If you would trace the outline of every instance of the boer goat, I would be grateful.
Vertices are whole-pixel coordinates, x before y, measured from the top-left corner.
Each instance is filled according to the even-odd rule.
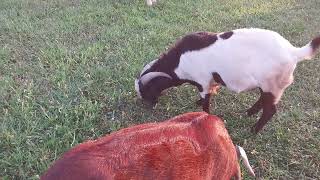
[[[262,108],[263,112],[258,122],[252,128],[252,132],[258,133],[276,112],[276,105],[279,101],[284,91],[293,81],[293,73],[297,63],[305,59],[311,59],[315,54],[320,45],[320,35],[306,45],[300,48],[295,47],[280,35],[274,31],[252,28],[250,29],[239,29],[228,32],[219,33],[203,32],[198,32],[186,35],[181,39],[167,52],[145,66],[139,76],[135,81],[135,88],[139,97],[153,104],[157,103],[158,98],[163,90],[186,83],[190,83],[198,88],[201,97],[197,104],[202,105],[203,110],[209,113],[209,103],[213,88],[215,92],[219,84],[225,86],[229,89],[238,93],[256,88],[260,88],[261,94],[259,99],[247,112],[249,116],[257,114]]]
[[[218,117],[202,112],[195,112],[181,115],[160,123],[151,123],[139,125],[127,128],[98,139],[94,141],[88,141],[77,146],[65,153],[41,178],[43,180],[55,180],[66,179],[71,180],[94,179],[120,179],[118,180],[137,179],[200,179],[216,179],[223,180],[232,178],[241,179],[241,175],[238,158],[242,158],[246,168],[249,170],[250,174],[254,176],[254,172],[251,168],[244,150],[238,146],[234,146],[225,127],[223,122]]]

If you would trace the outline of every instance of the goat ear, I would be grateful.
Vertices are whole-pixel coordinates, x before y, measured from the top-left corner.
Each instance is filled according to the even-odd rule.
[[[172,79],[167,77],[161,76],[159,76],[154,78],[145,86],[143,91],[147,92],[144,95],[144,99],[145,99],[150,102],[155,103],[157,102],[159,96],[160,96],[162,91],[168,88],[173,86],[173,84],[174,84]]]
[[[174,84],[172,79],[171,77],[159,76],[160,77],[156,77],[154,80],[154,81],[156,85],[155,87],[156,87],[161,91],[168,88],[173,86],[173,84]]]

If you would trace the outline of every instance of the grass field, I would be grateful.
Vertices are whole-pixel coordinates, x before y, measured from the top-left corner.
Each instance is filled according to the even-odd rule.
[[[94,139],[126,126],[152,121],[159,121],[185,112],[202,110],[194,105],[198,95],[195,88],[187,85],[170,90],[167,96],[162,96],[156,108],[152,110],[144,105],[137,99],[134,89],[134,78],[142,68],[143,64],[154,59],[179,37],[191,31],[207,31],[220,32],[242,27],[257,27],[271,29],[277,31],[295,45],[300,46],[304,45],[320,32],[320,0],[204,0],[200,1],[190,0],[162,0],[156,6],[151,8],[146,6],[144,0],[0,0],[0,179],[37,179],[62,153],[86,139]],[[254,136],[248,131],[258,117],[247,118],[243,112],[254,103],[257,97],[256,91],[236,95],[225,89],[221,90],[219,94],[212,103],[212,112],[223,117],[226,121],[226,125],[235,143],[241,145],[245,148],[258,176],[264,179],[318,179],[320,175],[320,55],[313,60],[300,63],[295,72],[295,83],[287,89],[279,106],[279,111],[260,134]],[[250,179],[243,168],[245,179]]]

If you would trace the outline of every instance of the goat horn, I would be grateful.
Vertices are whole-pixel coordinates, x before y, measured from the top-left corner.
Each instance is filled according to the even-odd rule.
[[[147,64],[144,65],[143,69],[140,74],[140,76],[148,69],[151,67],[152,67],[152,65],[158,60],[156,59],[152,61]]]
[[[161,72],[151,72],[149,73],[148,73],[143,76],[142,76],[140,80],[142,84],[146,84],[152,79],[156,77],[161,76],[166,77],[172,79],[172,77],[165,73]]]
[[[238,153],[238,158],[241,157],[241,159],[242,159],[245,166],[249,172],[251,176],[255,176],[255,174],[248,160],[246,153],[243,148],[237,145],[236,144],[237,155]]]

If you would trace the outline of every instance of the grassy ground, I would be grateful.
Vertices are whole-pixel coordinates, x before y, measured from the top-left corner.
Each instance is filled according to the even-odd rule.
[[[256,27],[272,29],[280,33],[297,46],[304,45],[320,31],[320,0],[205,0],[201,1],[187,0],[161,0],[156,7],[148,8],[142,0],[0,0],[0,179],[36,179],[66,150],[87,139],[92,139],[130,125],[151,121],[159,121],[185,112],[201,110],[194,105],[198,95],[194,88],[187,85],[170,91],[167,96],[163,96],[155,110],[150,110],[137,100],[133,85],[134,77],[142,68],[143,64],[154,59],[179,37],[189,32],[203,30],[218,32],[243,27]],[[245,117],[243,111],[255,102],[257,96],[256,91],[237,95],[223,88],[212,103],[212,111],[224,118],[228,129],[235,143],[242,145],[246,150],[258,176],[267,179],[316,179],[320,177],[320,65],[319,56],[315,60],[302,62],[296,69],[294,84],[288,88],[280,104],[278,113],[259,135],[253,137],[248,130],[255,122],[257,117],[251,118]]]

